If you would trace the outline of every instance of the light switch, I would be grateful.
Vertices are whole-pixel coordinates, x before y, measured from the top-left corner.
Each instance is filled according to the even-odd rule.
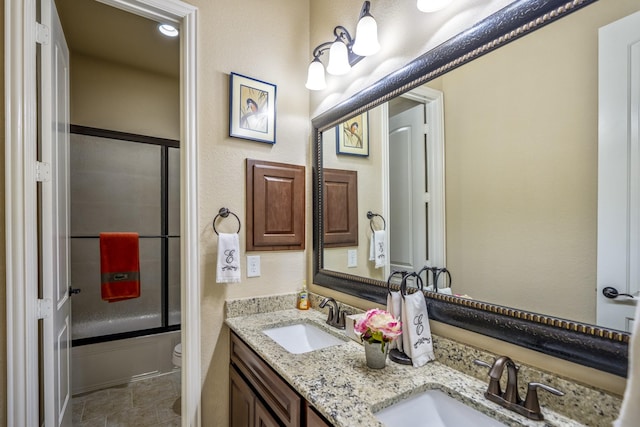
[[[348,268],[352,268],[357,267],[357,250],[355,249],[349,249],[347,253],[348,257],[347,266]]]
[[[260,275],[260,256],[247,256],[247,277],[259,277]]]

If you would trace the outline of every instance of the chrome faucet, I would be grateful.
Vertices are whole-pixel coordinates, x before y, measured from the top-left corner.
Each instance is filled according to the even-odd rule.
[[[519,369],[509,357],[505,356],[501,356],[496,359],[492,365],[480,360],[473,360],[477,365],[489,368],[489,384],[487,390],[484,394],[487,399],[533,420],[543,420],[543,416],[538,402],[537,389],[539,388],[562,397],[564,393],[552,387],[540,383],[532,382],[528,384],[528,389],[526,397],[523,402],[518,393],[518,389],[517,378]],[[507,369],[507,386],[503,393],[500,386],[500,382],[505,366]]]
[[[333,306],[331,306],[327,309],[329,310],[328,317],[326,323],[334,327],[341,329],[345,329],[345,312],[341,311],[336,301],[332,297],[327,297],[320,303],[319,307],[324,308],[328,303],[332,303]]]

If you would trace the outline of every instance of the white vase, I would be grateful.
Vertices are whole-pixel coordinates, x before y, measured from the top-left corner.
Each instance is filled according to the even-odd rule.
[[[378,342],[374,343],[369,343],[368,341],[364,341],[365,354],[367,366],[373,369],[383,369],[386,364],[386,360],[389,347],[388,342],[384,347],[384,352],[382,349],[382,343]]]

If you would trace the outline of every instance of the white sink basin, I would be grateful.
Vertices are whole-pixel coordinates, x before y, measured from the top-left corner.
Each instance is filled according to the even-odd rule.
[[[299,354],[341,344],[345,341],[313,325],[306,323],[297,324],[262,330],[264,333],[290,353]]]
[[[486,427],[505,427],[503,424],[451,397],[439,390],[429,390],[420,394],[413,396],[380,411],[375,414],[376,418],[387,427],[459,427],[463,426]]]

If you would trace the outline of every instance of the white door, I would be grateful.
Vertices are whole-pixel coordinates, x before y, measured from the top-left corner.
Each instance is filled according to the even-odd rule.
[[[392,270],[419,271],[427,262],[427,215],[426,208],[429,201],[429,195],[426,188],[425,145],[425,104],[420,104],[389,118],[389,220],[387,221],[389,238],[389,258]]]
[[[630,332],[633,321],[635,304],[640,297],[640,139],[639,135],[640,117],[640,11],[601,28],[599,34],[599,99],[598,230],[597,281],[597,325]],[[603,293],[613,296],[616,292],[624,295],[608,299]]]
[[[41,38],[41,91],[40,102],[42,114],[41,162],[49,168],[49,176],[41,184],[41,227],[43,299],[51,308],[44,311],[43,330],[43,358],[45,427],[71,426],[70,360],[71,352],[71,305],[69,289],[69,110],[69,53],[53,0],[41,0],[41,13],[43,29],[39,33],[46,34],[48,28],[48,37]]]

